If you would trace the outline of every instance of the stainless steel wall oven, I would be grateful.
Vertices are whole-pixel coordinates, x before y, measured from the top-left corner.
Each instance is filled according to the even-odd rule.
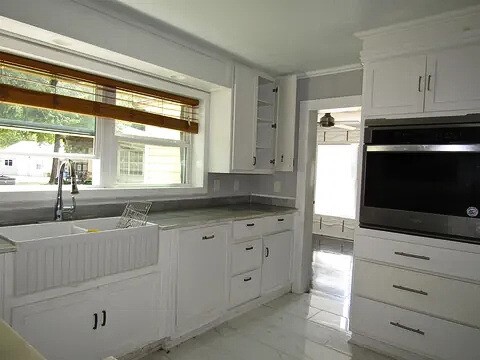
[[[381,119],[367,120],[364,135],[362,188],[360,210],[360,227],[384,229],[393,231],[427,235],[437,237],[480,244],[480,114],[453,117],[402,119]]]

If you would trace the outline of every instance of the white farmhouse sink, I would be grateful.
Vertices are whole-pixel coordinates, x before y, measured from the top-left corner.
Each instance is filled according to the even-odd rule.
[[[57,222],[7,227],[0,228],[0,234],[6,237],[16,244],[17,251],[14,256],[15,276],[15,295],[19,296],[33,293],[60,286],[68,286],[101,277],[154,265],[158,263],[158,248],[159,236],[158,225],[149,223],[142,227],[122,229],[115,229],[119,218],[115,217],[67,222]]]

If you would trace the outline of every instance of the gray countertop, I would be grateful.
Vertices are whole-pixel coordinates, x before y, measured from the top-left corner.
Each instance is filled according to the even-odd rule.
[[[0,254],[12,252],[16,251],[16,246],[11,242],[7,239],[3,237],[0,234]]]
[[[240,204],[235,205],[201,208],[149,213],[148,222],[158,224],[161,230],[166,230],[178,228],[202,225],[206,225],[224,221],[241,220],[283,214],[293,213],[298,211],[294,208],[283,207],[257,204]]]

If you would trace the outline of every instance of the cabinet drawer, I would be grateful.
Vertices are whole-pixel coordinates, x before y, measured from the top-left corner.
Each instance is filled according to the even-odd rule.
[[[183,240],[194,241],[198,240],[199,241],[205,241],[214,240],[221,241],[226,240],[228,229],[228,225],[222,225],[218,226],[213,226],[201,228],[182,231],[180,233],[180,243]]]
[[[253,240],[232,245],[231,250],[231,269],[232,275],[240,274],[246,271],[253,270],[260,267],[262,262],[262,240],[260,239]]]
[[[230,304],[232,307],[236,306],[260,296],[261,278],[261,273],[260,269],[259,269],[243,274],[232,277],[231,282],[230,300]]]
[[[233,223],[233,230],[234,238],[237,239],[257,237],[263,234],[266,228],[267,218],[257,218],[251,219],[246,220],[236,221]]]
[[[480,281],[480,254],[459,251],[390,240],[362,235],[355,236],[355,256],[361,258],[373,260],[431,272]]]
[[[480,301],[480,285],[435,276],[397,268],[356,260],[355,264],[354,285],[354,294],[381,301],[413,310],[426,313],[473,326],[480,326],[480,313],[477,308]]]
[[[413,352],[446,360],[477,360],[480,353],[480,330],[403,309],[393,306],[354,296],[352,304],[350,327],[353,332],[364,335]]]
[[[293,214],[287,214],[283,215],[273,216],[266,218],[266,226],[265,233],[273,233],[280,232],[293,229],[293,223],[294,221]]]

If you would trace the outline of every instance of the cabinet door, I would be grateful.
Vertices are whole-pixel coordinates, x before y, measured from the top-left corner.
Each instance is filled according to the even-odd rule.
[[[227,234],[228,226],[215,226],[180,232],[179,240],[177,295],[177,332],[181,334],[199,327],[215,319],[225,311],[227,299]]]
[[[297,82],[296,76],[287,76],[277,79],[278,88],[277,101],[277,128],[276,151],[275,171],[293,171],[294,153],[295,129],[296,108],[297,96],[296,98]]]
[[[5,265],[5,255],[0,254],[0,319],[1,319],[5,318],[4,311],[4,298],[5,290],[4,292],[5,286],[5,277],[4,279],[5,273],[4,269]]]
[[[287,231],[278,234],[270,235],[264,237],[264,260],[262,268],[262,294],[275,290],[280,287],[288,285],[290,281],[291,253],[291,246],[293,238],[293,231]]]
[[[233,118],[233,130],[232,139],[233,143],[232,152],[232,170],[239,171],[252,171],[254,168],[254,163],[256,136],[257,89],[258,76],[253,70],[241,65],[236,65],[234,76],[234,95]],[[215,142],[215,139],[210,140]]]
[[[480,109],[480,45],[465,47],[445,50],[428,56],[427,65],[427,81],[425,105],[425,111],[460,110]]]
[[[98,289],[83,292],[23,306],[12,309],[12,326],[21,335],[48,360],[98,360],[100,356],[98,339],[101,335],[100,324],[97,325],[97,329],[93,330],[95,323],[94,314],[98,312]]]
[[[425,73],[426,69],[426,56],[421,56],[401,57],[384,61],[375,62],[367,65],[365,68],[365,88],[363,91],[363,110],[367,116],[374,115],[381,115],[411,113],[418,113],[423,112],[424,104]]]

